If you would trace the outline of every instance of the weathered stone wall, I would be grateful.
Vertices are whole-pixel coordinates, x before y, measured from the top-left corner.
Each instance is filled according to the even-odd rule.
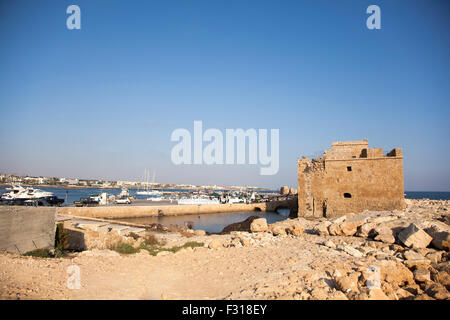
[[[0,206],[0,250],[4,250],[15,253],[22,254],[32,250],[44,248],[49,248],[54,246],[55,234],[55,230],[56,208],[52,207],[37,207],[9,206]]]
[[[333,144],[332,150],[326,151],[323,158],[312,160],[305,158],[298,161],[298,174],[299,194],[298,198],[299,216],[330,217],[339,216],[348,213],[357,213],[367,210],[378,211],[400,209],[404,209],[403,159],[401,155],[401,149],[395,149],[386,156],[382,156],[382,148],[369,148],[362,142],[346,143]]]

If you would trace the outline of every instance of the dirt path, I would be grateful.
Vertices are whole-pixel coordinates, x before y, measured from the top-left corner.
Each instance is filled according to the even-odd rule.
[[[249,298],[250,291],[270,284],[271,290],[276,291],[278,282],[282,288],[284,281],[290,283],[293,275],[302,272],[306,277],[321,273],[325,268],[332,269],[345,260],[351,263],[353,257],[341,252],[330,250],[320,245],[323,240],[316,236],[306,235],[302,238],[291,239],[287,237],[284,241],[258,247],[237,247],[214,250],[201,248],[155,257],[140,253],[132,255],[110,256],[99,255],[90,257],[81,255],[73,258],[45,259],[15,256],[10,254],[0,254],[0,296],[4,299],[149,299],[222,299],[227,297],[240,298]],[[69,276],[66,269],[71,265],[79,266],[81,273],[81,289],[69,290],[66,283]],[[328,251],[325,260],[321,260],[322,267],[313,266],[318,262],[319,254]]]

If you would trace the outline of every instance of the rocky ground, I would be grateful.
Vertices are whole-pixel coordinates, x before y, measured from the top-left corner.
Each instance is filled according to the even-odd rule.
[[[176,252],[163,251],[152,257],[146,249],[134,254],[121,254],[101,247],[70,254],[63,258],[34,258],[5,253],[0,253],[0,298],[5,299],[303,299],[390,299],[394,300],[411,299],[450,299],[450,275],[449,250],[450,243],[449,201],[407,200],[407,207],[404,211],[382,212],[369,212],[332,219],[309,220],[298,218],[267,225],[263,219],[256,219],[247,224],[242,224],[242,230],[220,235],[207,235],[200,231],[154,233],[168,248],[192,241],[204,243],[204,247],[184,248]],[[67,283],[71,276],[70,265],[79,267],[81,288],[69,290]],[[142,240],[121,237],[136,244]]]

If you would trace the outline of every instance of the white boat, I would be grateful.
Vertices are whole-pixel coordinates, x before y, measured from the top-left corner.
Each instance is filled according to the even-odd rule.
[[[0,203],[4,204],[17,205],[29,204],[42,205],[57,205],[59,206],[65,201],[56,197],[53,193],[30,187],[24,187],[17,185],[6,189],[10,192],[3,193],[0,198]]]
[[[139,195],[153,195],[158,196],[164,194],[161,191],[157,190],[145,190],[143,191],[137,191],[136,194]]]
[[[146,186],[144,190],[139,190],[135,193],[138,195],[152,195],[159,196],[163,194],[161,191],[152,189],[148,189],[148,185],[149,185],[148,179],[149,173],[147,169],[145,169],[144,172],[144,178]],[[154,184],[155,174],[154,172],[153,178],[153,182]]]
[[[146,199],[149,201],[153,201],[156,202],[163,201],[164,199],[160,197],[151,197]]]
[[[212,199],[208,198],[203,198],[199,197],[201,198],[183,198],[178,200],[178,204],[181,205],[193,205],[212,204],[220,204],[220,203],[219,199],[215,198]]]
[[[54,197],[54,194],[52,192],[48,192],[37,189],[31,187],[13,186],[12,187],[7,189],[11,191],[9,192],[2,194],[1,199],[6,200],[32,200],[44,198],[49,197]]]
[[[128,197],[130,196],[129,192],[127,188],[122,188],[121,191],[118,196],[120,198]]]

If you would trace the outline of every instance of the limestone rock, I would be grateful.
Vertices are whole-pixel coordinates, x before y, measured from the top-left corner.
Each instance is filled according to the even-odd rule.
[[[157,253],[156,256],[166,256],[170,254],[172,254],[168,251],[161,251]]]
[[[419,228],[416,224],[412,223],[405,229],[398,234],[399,240],[408,247],[421,248],[425,248],[431,243],[432,239],[426,232]]]
[[[395,243],[395,238],[392,234],[386,233],[380,233],[382,234],[377,234],[374,239],[374,240],[383,242],[384,243],[392,244]]]
[[[425,292],[430,296],[436,299],[441,300],[449,300],[450,298],[450,294],[443,285],[442,285],[438,283],[432,283],[430,280],[430,285],[427,283]]]
[[[384,260],[379,262],[380,277],[380,281],[385,281],[393,285],[399,286],[403,286],[406,284],[415,284],[413,273],[406,267],[401,263],[396,261],[388,260]]]
[[[388,296],[380,289],[378,288],[366,288],[362,289],[360,294],[357,297],[357,299],[362,300],[389,300]]]
[[[352,221],[347,220],[347,221],[342,222],[339,226],[342,234],[346,236],[352,236],[356,234],[357,230],[360,225],[358,222]]]
[[[358,228],[356,235],[360,237],[366,238],[369,237],[373,237],[374,233],[375,224],[371,223],[365,223]]]
[[[362,252],[361,252],[358,250],[350,246],[344,246],[343,250],[350,255],[351,255],[358,258],[363,256]]]
[[[242,246],[247,247],[252,245],[250,240],[247,238],[243,236],[240,236],[239,239],[242,245]]]
[[[259,219],[254,219],[251,224],[250,227],[251,232],[264,232],[268,230],[267,221],[265,218],[257,218]]]
[[[430,273],[428,270],[424,269],[418,269],[413,272],[415,281],[420,283],[428,281],[432,280],[430,278]]]
[[[435,282],[442,284],[448,290],[450,290],[450,275],[448,272],[444,271],[442,271],[432,270],[431,275],[431,279]]]
[[[410,269],[422,269],[426,268],[430,265],[431,261],[427,259],[415,259],[411,260],[407,260],[403,261],[404,265]]]
[[[217,239],[214,239],[209,242],[208,247],[211,249],[218,249],[224,246],[223,245],[223,244],[221,240]]]
[[[207,233],[203,230],[198,229],[200,230],[195,230],[194,232],[196,236],[205,236],[206,234]]]
[[[334,284],[336,288],[344,293],[354,292],[358,293],[359,292],[358,287],[358,283],[359,273],[354,272],[348,275],[334,278]]]
[[[121,255],[118,252],[106,249],[105,250],[93,249],[92,250],[84,251],[80,253],[80,256],[100,257],[117,257]]]
[[[328,228],[331,224],[332,223],[328,221],[324,221],[314,226],[313,231],[316,234],[320,236],[329,236],[329,233]]]
[[[332,223],[328,228],[328,231],[330,235],[335,236],[342,236],[344,235],[340,227],[340,224],[336,223]]]
[[[423,256],[416,252],[412,250],[408,250],[404,252],[403,251],[403,255],[406,260],[420,260],[424,258]]]
[[[280,194],[283,195],[288,195],[289,193],[290,188],[287,186],[282,186],[280,190]]]
[[[425,258],[428,259],[434,263],[438,263],[442,260],[443,252],[444,251],[439,252],[439,251],[435,252],[431,252],[427,254],[426,254]]]
[[[303,226],[297,223],[286,228],[286,231],[287,233],[298,237],[299,236],[301,236],[303,234],[304,230]]]
[[[275,226],[271,228],[272,234],[275,236],[282,235],[286,235],[286,229],[284,227],[280,226]]]
[[[449,251],[450,247],[450,234],[447,230],[443,230],[437,226],[435,225],[430,228],[426,229],[427,234],[429,234],[432,238],[432,245],[437,248],[443,250]]]
[[[336,245],[333,241],[329,240],[325,242],[324,245],[324,246],[334,249],[336,248]]]

